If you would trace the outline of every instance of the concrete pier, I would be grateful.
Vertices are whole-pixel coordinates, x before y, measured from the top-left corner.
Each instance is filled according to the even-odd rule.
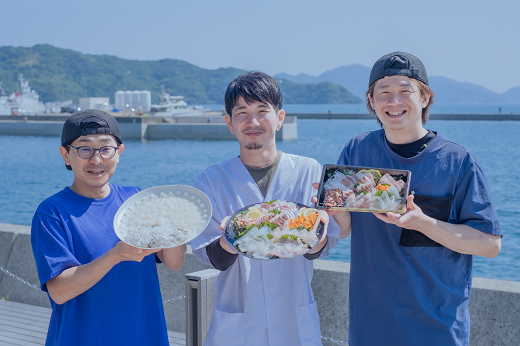
[[[520,338],[520,282],[479,278],[474,278],[470,303],[471,325],[470,346],[490,346],[494,345],[511,346],[518,346]],[[350,265],[346,263],[323,260],[315,260],[312,287],[318,308],[322,335],[334,339],[346,341],[348,337],[348,305]],[[38,285],[38,278],[30,241],[30,227],[0,223],[0,265],[30,283]],[[188,247],[188,251],[183,268],[176,273],[159,264],[158,269],[162,294],[164,300],[184,295],[185,289],[185,274],[212,268],[199,262]],[[37,290],[7,275],[0,272],[0,298],[9,295],[10,301],[46,307],[50,307],[47,294]],[[184,333],[186,329],[185,301],[164,303],[165,314],[168,330]],[[325,342],[326,346],[334,344]]]
[[[217,116],[209,117],[116,117],[120,127],[122,139],[136,139],[159,140],[163,139],[228,140],[236,139],[235,135],[230,133],[223,116]],[[0,116],[0,135],[61,136],[63,125],[68,116],[57,115],[53,116],[28,116],[24,117],[14,116]],[[293,116],[287,116],[282,127],[276,134],[276,140],[291,140],[297,138],[297,119]]]
[[[520,114],[430,114],[430,120],[460,120],[473,121],[477,120],[482,121],[482,120],[493,121],[520,121]],[[289,116],[295,116],[299,119],[324,119],[328,120],[341,119],[375,119],[375,115],[371,114],[363,113],[354,114],[348,113],[343,114],[339,113],[326,114],[312,113],[290,113]]]

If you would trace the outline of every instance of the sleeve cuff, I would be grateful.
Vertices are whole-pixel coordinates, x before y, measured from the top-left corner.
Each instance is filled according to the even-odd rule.
[[[206,247],[206,252],[210,261],[215,268],[216,269],[222,271],[226,270],[235,262],[239,255],[237,254],[232,254],[221,247],[220,243],[220,237],[215,240]]]

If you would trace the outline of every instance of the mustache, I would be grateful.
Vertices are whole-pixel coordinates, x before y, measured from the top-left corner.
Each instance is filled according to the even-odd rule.
[[[241,132],[244,133],[253,131],[257,132],[255,131],[261,132],[265,132],[265,129],[260,127],[249,127],[245,129]]]

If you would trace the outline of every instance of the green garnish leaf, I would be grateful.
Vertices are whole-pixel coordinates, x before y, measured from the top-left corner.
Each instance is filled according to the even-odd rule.
[[[308,229],[307,228],[301,225],[296,228],[299,232],[300,231],[304,229]]]
[[[281,213],[282,212],[278,209],[274,209],[269,212],[276,215]]]
[[[267,204],[271,204],[275,202],[276,201],[278,200],[276,199],[266,202]]]
[[[268,234],[265,236],[269,239],[273,239],[275,237],[273,235],[269,234]]]

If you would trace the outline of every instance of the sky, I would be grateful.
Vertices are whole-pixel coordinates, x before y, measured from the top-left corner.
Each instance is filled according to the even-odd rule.
[[[315,76],[340,66],[358,64],[371,67],[378,58],[387,53],[398,50],[410,52],[422,60],[430,76],[441,76],[480,85],[499,93],[520,85],[520,0],[432,0],[398,1],[298,0],[184,0],[0,0],[0,46],[32,46],[36,44],[49,44],[90,54],[104,54],[139,60],[180,59],[207,69],[234,67],[249,70],[260,70],[272,75],[282,72],[291,74],[306,73]]]

